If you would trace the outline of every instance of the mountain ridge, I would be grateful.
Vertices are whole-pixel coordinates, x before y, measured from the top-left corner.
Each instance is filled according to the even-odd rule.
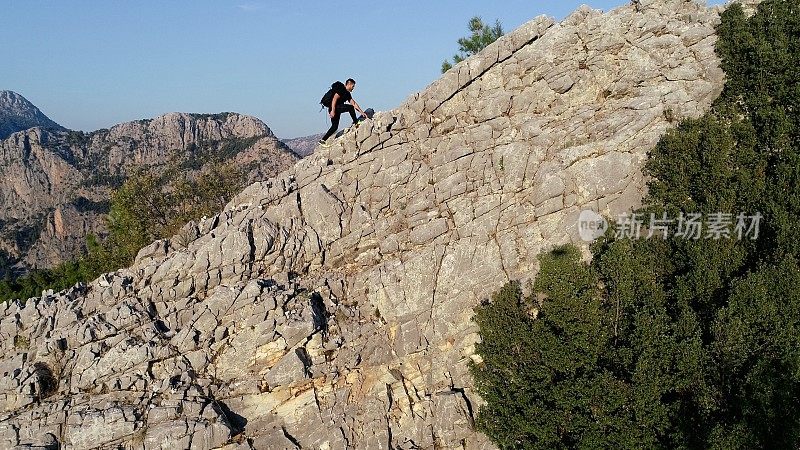
[[[13,133],[36,127],[51,129],[57,131],[64,131],[66,129],[49,118],[23,96],[13,91],[7,90],[0,90],[0,140],[7,138]]]

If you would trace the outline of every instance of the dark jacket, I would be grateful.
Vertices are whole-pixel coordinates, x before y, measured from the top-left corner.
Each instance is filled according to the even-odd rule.
[[[339,94],[340,98],[338,102],[339,104],[343,103],[352,99],[351,93],[347,90],[345,85],[341,81],[337,81],[331,85],[331,89],[337,94]]]

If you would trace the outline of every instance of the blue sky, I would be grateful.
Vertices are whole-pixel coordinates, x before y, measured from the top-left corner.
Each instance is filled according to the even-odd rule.
[[[319,113],[318,100],[333,80],[353,77],[358,81],[354,97],[364,108],[390,109],[440,76],[441,61],[457,51],[457,39],[467,34],[467,21],[475,14],[489,22],[499,19],[508,32],[538,15],[547,14],[561,19],[582,3],[577,1],[487,0],[370,1],[164,0],[113,1],[105,0],[61,1],[29,0],[0,0],[0,62],[0,88],[21,93],[55,121],[69,128],[90,131],[126,121],[152,117],[171,111],[212,113],[230,111],[258,116],[280,137],[295,137],[321,132],[327,128],[325,113]],[[588,3],[595,8],[606,10],[627,2],[623,0],[599,0]]]

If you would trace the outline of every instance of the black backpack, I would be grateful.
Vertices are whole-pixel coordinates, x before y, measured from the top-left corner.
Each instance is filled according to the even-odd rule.
[[[326,92],[320,101],[321,105],[327,108],[331,108],[332,101],[336,91],[339,90],[345,89],[344,84],[339,81],[337,81],[332,84],[330,89]]]

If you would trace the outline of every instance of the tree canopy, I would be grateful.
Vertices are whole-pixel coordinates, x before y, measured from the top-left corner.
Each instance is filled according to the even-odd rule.
[[[683,213],[744,212],[764,214],[758,239],[684,239],[672,232],[667,240],[618,238],[611,232],[593,244],[591,263],[582,262],[577,248],[567,246],[541,256],[541,269],[528,297],[517,283],[511,283],[475,310],[483,341],[475,347],[483,362],[472,367],[477,390],[486,403],[478,415],[477,426],[502,448],[795,448],[800,438],[800,246],[795,234],[800,212],[800,70],[800,0],[765,0],[750,19],[736,3],[723,12],[716,49],[728,78],[722,93],[704,117],[685,121],[665,135],[651,152],[645,170],[652,178],[642,213]]]
[[[496,20],[494,26],[490,26],[484,23],[480,17],[476,16],[469,20],[468,27],[471,34],[467,37],[458,38],[459,49],[459,53],[454,55],[452,64],[449,60],[444,60],[441,67],[441,72],[443,73],[450,69],[453,65],[462,61],[468,57],[477,53],[496,40],[504,34],[500,21]]]

